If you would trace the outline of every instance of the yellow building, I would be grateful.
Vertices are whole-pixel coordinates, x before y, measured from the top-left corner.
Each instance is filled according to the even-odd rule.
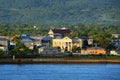
[[[52,46],[54,47],[58,47],[63,51],[72,51],[72,39],[69,38],[69,37],[65,37],[61,39],[53,39]]]

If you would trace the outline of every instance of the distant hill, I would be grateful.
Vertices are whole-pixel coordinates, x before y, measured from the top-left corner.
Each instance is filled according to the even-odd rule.
[[[120,0],[0,0],[0,22],[17,23],[33,23],[37,24],[44,23],[68,23],[72,24],[81,23],[98,23],[107,24],[120,25]]]

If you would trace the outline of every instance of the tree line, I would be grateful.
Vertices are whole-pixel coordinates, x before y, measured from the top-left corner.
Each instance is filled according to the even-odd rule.
[[[107,48],[111,46],[110,40],[114,39],[112,37],[113,32],[114,33],[120,33],[120,26],[109,25],[99,24],[82,24],[80,23],[76,25],[62,24],[62,25],[60,24],[56,25],[58,24],[54,25],[54,23],[52,26],[48,25],[42,25],[44,24],[39,25],[38,24],[36,28],[34,28],[34,24],[17,24],[13,23],[15,24],[11,23],[8,24],[4,23],[0,23],[0,36],[14,36],[22,34],[25,34],[33,36],[47,36],[47,34],[50,28],[58,28],[65,27],[71,29],[73,33],[69,37],[73,38],[75,37],[88,36],[92,36],[94,40],[94,43],[96,43],[104,48]]]

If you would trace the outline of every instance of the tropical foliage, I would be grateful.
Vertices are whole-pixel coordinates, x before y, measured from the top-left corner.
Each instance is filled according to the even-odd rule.
[[[19,56],[25,56],[33,52],[31,51],[33,50],[30,50],[23,44],[19,42],[18,41],[14,49],[10,50],[10,55],[14,56],[12,55]]]
[[[69,23],[73,24],[80,23],[96,23],[111,24],[118,25],[120,21],[120,14],[119,16],[120,10],[120,4],[119,6],[120,1],[118,0],[0,0],[0,20],[1,22],[16,23],[31,23],[40,24],[44,24],[46,23],[50,25],[52,24]]]

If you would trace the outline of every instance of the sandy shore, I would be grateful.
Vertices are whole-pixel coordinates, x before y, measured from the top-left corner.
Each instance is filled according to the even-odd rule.
[[[79,64],[90,63],[91,65],[91,63],[95,64],[93,63],[98,64],[120,64],[120,59],[62,59],[64,58],[60,59],[58,58],[52,59],[46,58],[48,59],[13,59],[15,60],[11,59],[0,59],[0,64],[45,64],[46,63],[51,64],[49,63],[54,64]]]

